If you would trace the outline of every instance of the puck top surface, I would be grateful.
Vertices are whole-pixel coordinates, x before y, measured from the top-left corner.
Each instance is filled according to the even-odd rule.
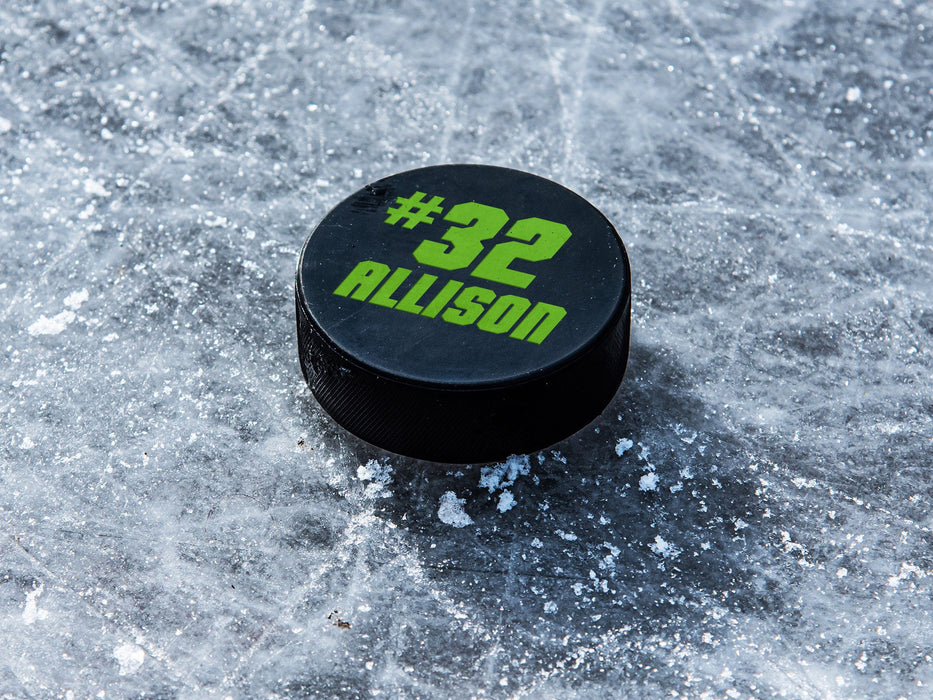
[[[298,302],[320,332],[351,363],[399,381],[455,390],[519,383],[541,377],[586,352],[629,312],[630,276],[627,257],[618,235],[605,217],[582,197],[545,178],[510,169],[478,165],[447,165],[422,168],[387,177],[361,189],[334,208],[308,238],[299,260],[296,286]]]

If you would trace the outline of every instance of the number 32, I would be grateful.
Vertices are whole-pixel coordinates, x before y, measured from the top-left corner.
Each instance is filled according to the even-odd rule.
[[[551,259],[571,236],[571,231],[563,224],[535,217],[518,220],[506,231],[505,236],[517,240],[498,243],[480,260],[470,273],[472,276],[521,288],[528,288],[536,275],[509,268],[515,259],[537,262]],[[499,208],[472,202],[454,205],[443,218],[459,226],[450,226],[442,237],[442,241],[423,240],[414,251],[414,256],[419,263],[447,270],[457,270],[469,267],[484,250],[484,242],[496,235],[508,221],[507,213]]]

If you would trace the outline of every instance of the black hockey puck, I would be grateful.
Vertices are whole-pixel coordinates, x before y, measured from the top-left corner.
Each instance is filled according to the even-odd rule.
[[[374,445],[407,456],[445,463],[479,463],[542,449],[578,431],[602,412],[617,390],[625,370],[629,344],[631,283],[628,259],[622,243],[610,222],[584,198],[553,182],[521,171],[481,165],[443,165],[408,171],[370,184],[335,207],[309,236],[299,258],[296,283],[298,345],[302,372],[319,403],[343,428]]]

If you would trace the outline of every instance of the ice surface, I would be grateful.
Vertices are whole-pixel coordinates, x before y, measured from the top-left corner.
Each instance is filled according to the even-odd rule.
[[[11,697],[608,697],[928,697],[933,679],[933,358],[933,160],[933,9],[920,1],[785,2],[542,0],[518,2],[191,0],[7,1],[0,6],[0,454],[0,695]],[[633,341],[628,375],[612,405],[591,427],[513,468],[426,465],[384,454],[339,430],[318,408],[301,379],[295,349],[292,286],[296,256],[308,231],[333,205],[365,183],[403,169],[443,162],[483,162],[530,170],[574,188],[606,212],[626,241],[633,270]]]

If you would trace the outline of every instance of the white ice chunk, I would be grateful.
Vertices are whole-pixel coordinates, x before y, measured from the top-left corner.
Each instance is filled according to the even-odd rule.
[[[41,585],[32,591],[26,593],[27,598],[25,607],[22,613],[22,620],[24,624],[29,625],[33,624],[37,621],[46,619],[48,616],[48,611],[39,608],[38,601],[39,596],[43,593],[44,587]]]
[[[681,554],[682,550],[671,543],[665,540],[659,535],[657,535],[653,543],[649,544],[649,548],[655,553],[665,558],[675,558]]]
[[[69,324],[75,320],[76,316],[74,312],[70,311],[64,311],[50,318],[43,315],[27,328],[28,332],[31,336],[47,335],[55,335],[59,334],[65,330]]]
[[[129,643],[126,643],[114,648],[113,655],[119,663],[119,676],[134,674],[142,665],[145,659],[145,650],[137,645]]]
[[[84,183],[84,189],[85,193],[93,196],[106,197],[110,195],[110,191],[108,191],[102,183],[92,178],[87,178]]]
[[[642,476],[639,481],[639,489],[642,491],[657,491],[658,479],[656,472],[649,472]]]
[[[438,511],[438,518],[444,523],[458,528],[467,526],[473,524],[473,520],[464,510],[465,499],[459,499],[453,491],[447,491],[441,496]]]
[[[615,446],[615,452],[620,458],[623,454],[634,446],[634,444],[632,440],[625,438],[620,438],[617,442]]]
[[[65,307],[77,311],[89,298],[89,292],[85,289],[80,289],[82,290],[75,291],[68,295],[64,300]]]
[[[496,490],[508,488],[514,484],[519,475],[528,475],[530,471],[530,461],[528,455],[512,455],[505,462],[482,468],[479,486],[488,489],[490,493]]]

